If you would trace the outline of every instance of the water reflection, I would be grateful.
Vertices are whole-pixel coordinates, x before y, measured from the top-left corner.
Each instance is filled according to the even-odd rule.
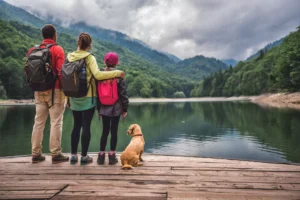
[[[200,102],[186,103],[139,103],[131,104],[128,117],[124,123],[120,123],[118,145],[117,150],[122,151],[127,145],[130,139],[125,133],[128,126],[132,123],[137,123],[141,125],[146,141],[145,151],[151,153],[174,155],[199,156],[237,159],[266,161],[271,162],[300,162],[300,145],[298,144],[300,140],[300,111],[290,109],[262,108],[257,105],[246,102],[214,102],[208,103]],[[34,106],[2,106],[0,109],[0,156],[9,155],[30,154],[30,138],[34,115]],[[70,152],[70,137],[73,124],[72,114],[70,110],[67,110],[64,117],[63,136],[62,140],[64,152]],[[89,151],[98,151],[101,131],[101,123],[95,115],[92,125],[92,137]],[[48,152],[49,134],[49,125],[46,125],[43,145],[44,147],[44,152]]]

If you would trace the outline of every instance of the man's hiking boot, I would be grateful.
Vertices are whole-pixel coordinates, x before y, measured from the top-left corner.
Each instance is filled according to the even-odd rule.
[[[110,154],[108,155],[109,157],[109,165],[113,165],[117,163],[118,161],[118,160],[115,153]]]
[[[32,163],[36,163],[40,162],[45,161],[45,156],[44,156],[40,154],[36,155],[32,155]]]
[[[82,165],[88,164],[93,162],[93,158],[87,155],[88,156],[82,156],[80,162],[81,162],[81,166]]]
[[[105,161],[105,153],[98,153],[98,157],[97,162],[99,165],[103,165]]]
[[[78,156],[76,155],[72,155],[70,161],[71,164],[76,164],[78,161]]]
[[[63,162],[68,162],[69,161],[69,157],[67,156],[62,155],[64,154],[59,154],[55,156],[52,156],[52,162],[53,164]]]

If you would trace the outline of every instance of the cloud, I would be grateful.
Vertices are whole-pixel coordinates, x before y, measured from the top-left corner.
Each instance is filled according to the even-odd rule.
[[[44,18],[51,17],[62,22],[63,26],[78,22],[83,21],[90,25],[119,31],[125,33],[131,37],[141,40],[148,44],[153,48],[161,51],[171,53],[181,58],[186,58],[201,55],[222,59],[227,58],[244,59],[267,44],[285,36],[296,28],[300,23],[300,0],[254,0],[250,1],[234,0],[184,0],[121,0],[87,0],[83,1],[79,0],[6,0],[12,4],[21,7]]]

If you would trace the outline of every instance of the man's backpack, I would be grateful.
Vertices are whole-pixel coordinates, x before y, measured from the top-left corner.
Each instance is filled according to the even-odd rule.
[[[116,78],[112,79],[103,81],[98,81],[97,89],[98,91],[98,96],[100,101],[102,105],[114,105],[117,101],[119,99],[118,92],[118,82]]]
[[[29,85],[33,91],[45,91],[50,89],[54,89],[56,80],[57,78],[57,74],[53,68],[52,69],[50,47],[57,44],[40,44],[42,45],[36,45],[33,49],[27,56],[27,60],[24,69],[25,73],[27,77],[27,81]],[[41,46],[45,46],[45,48],[41,48]]]
[[[66,58],[65,62],[62,67],[62,86],[64,94],[69,97],[73,97],[78,98],[86,96],[88,92],[89,87],[87,83],[87,78],[86,65],[85,58],[73,62],[69,62]],[[89,85],[92,85],[91,82],[93,78],[91,78]]]

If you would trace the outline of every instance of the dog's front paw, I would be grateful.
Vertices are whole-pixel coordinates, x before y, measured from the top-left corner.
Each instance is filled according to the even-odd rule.
[[[144,162],[144,160],[142,158],[138,159],[142,162]]]

